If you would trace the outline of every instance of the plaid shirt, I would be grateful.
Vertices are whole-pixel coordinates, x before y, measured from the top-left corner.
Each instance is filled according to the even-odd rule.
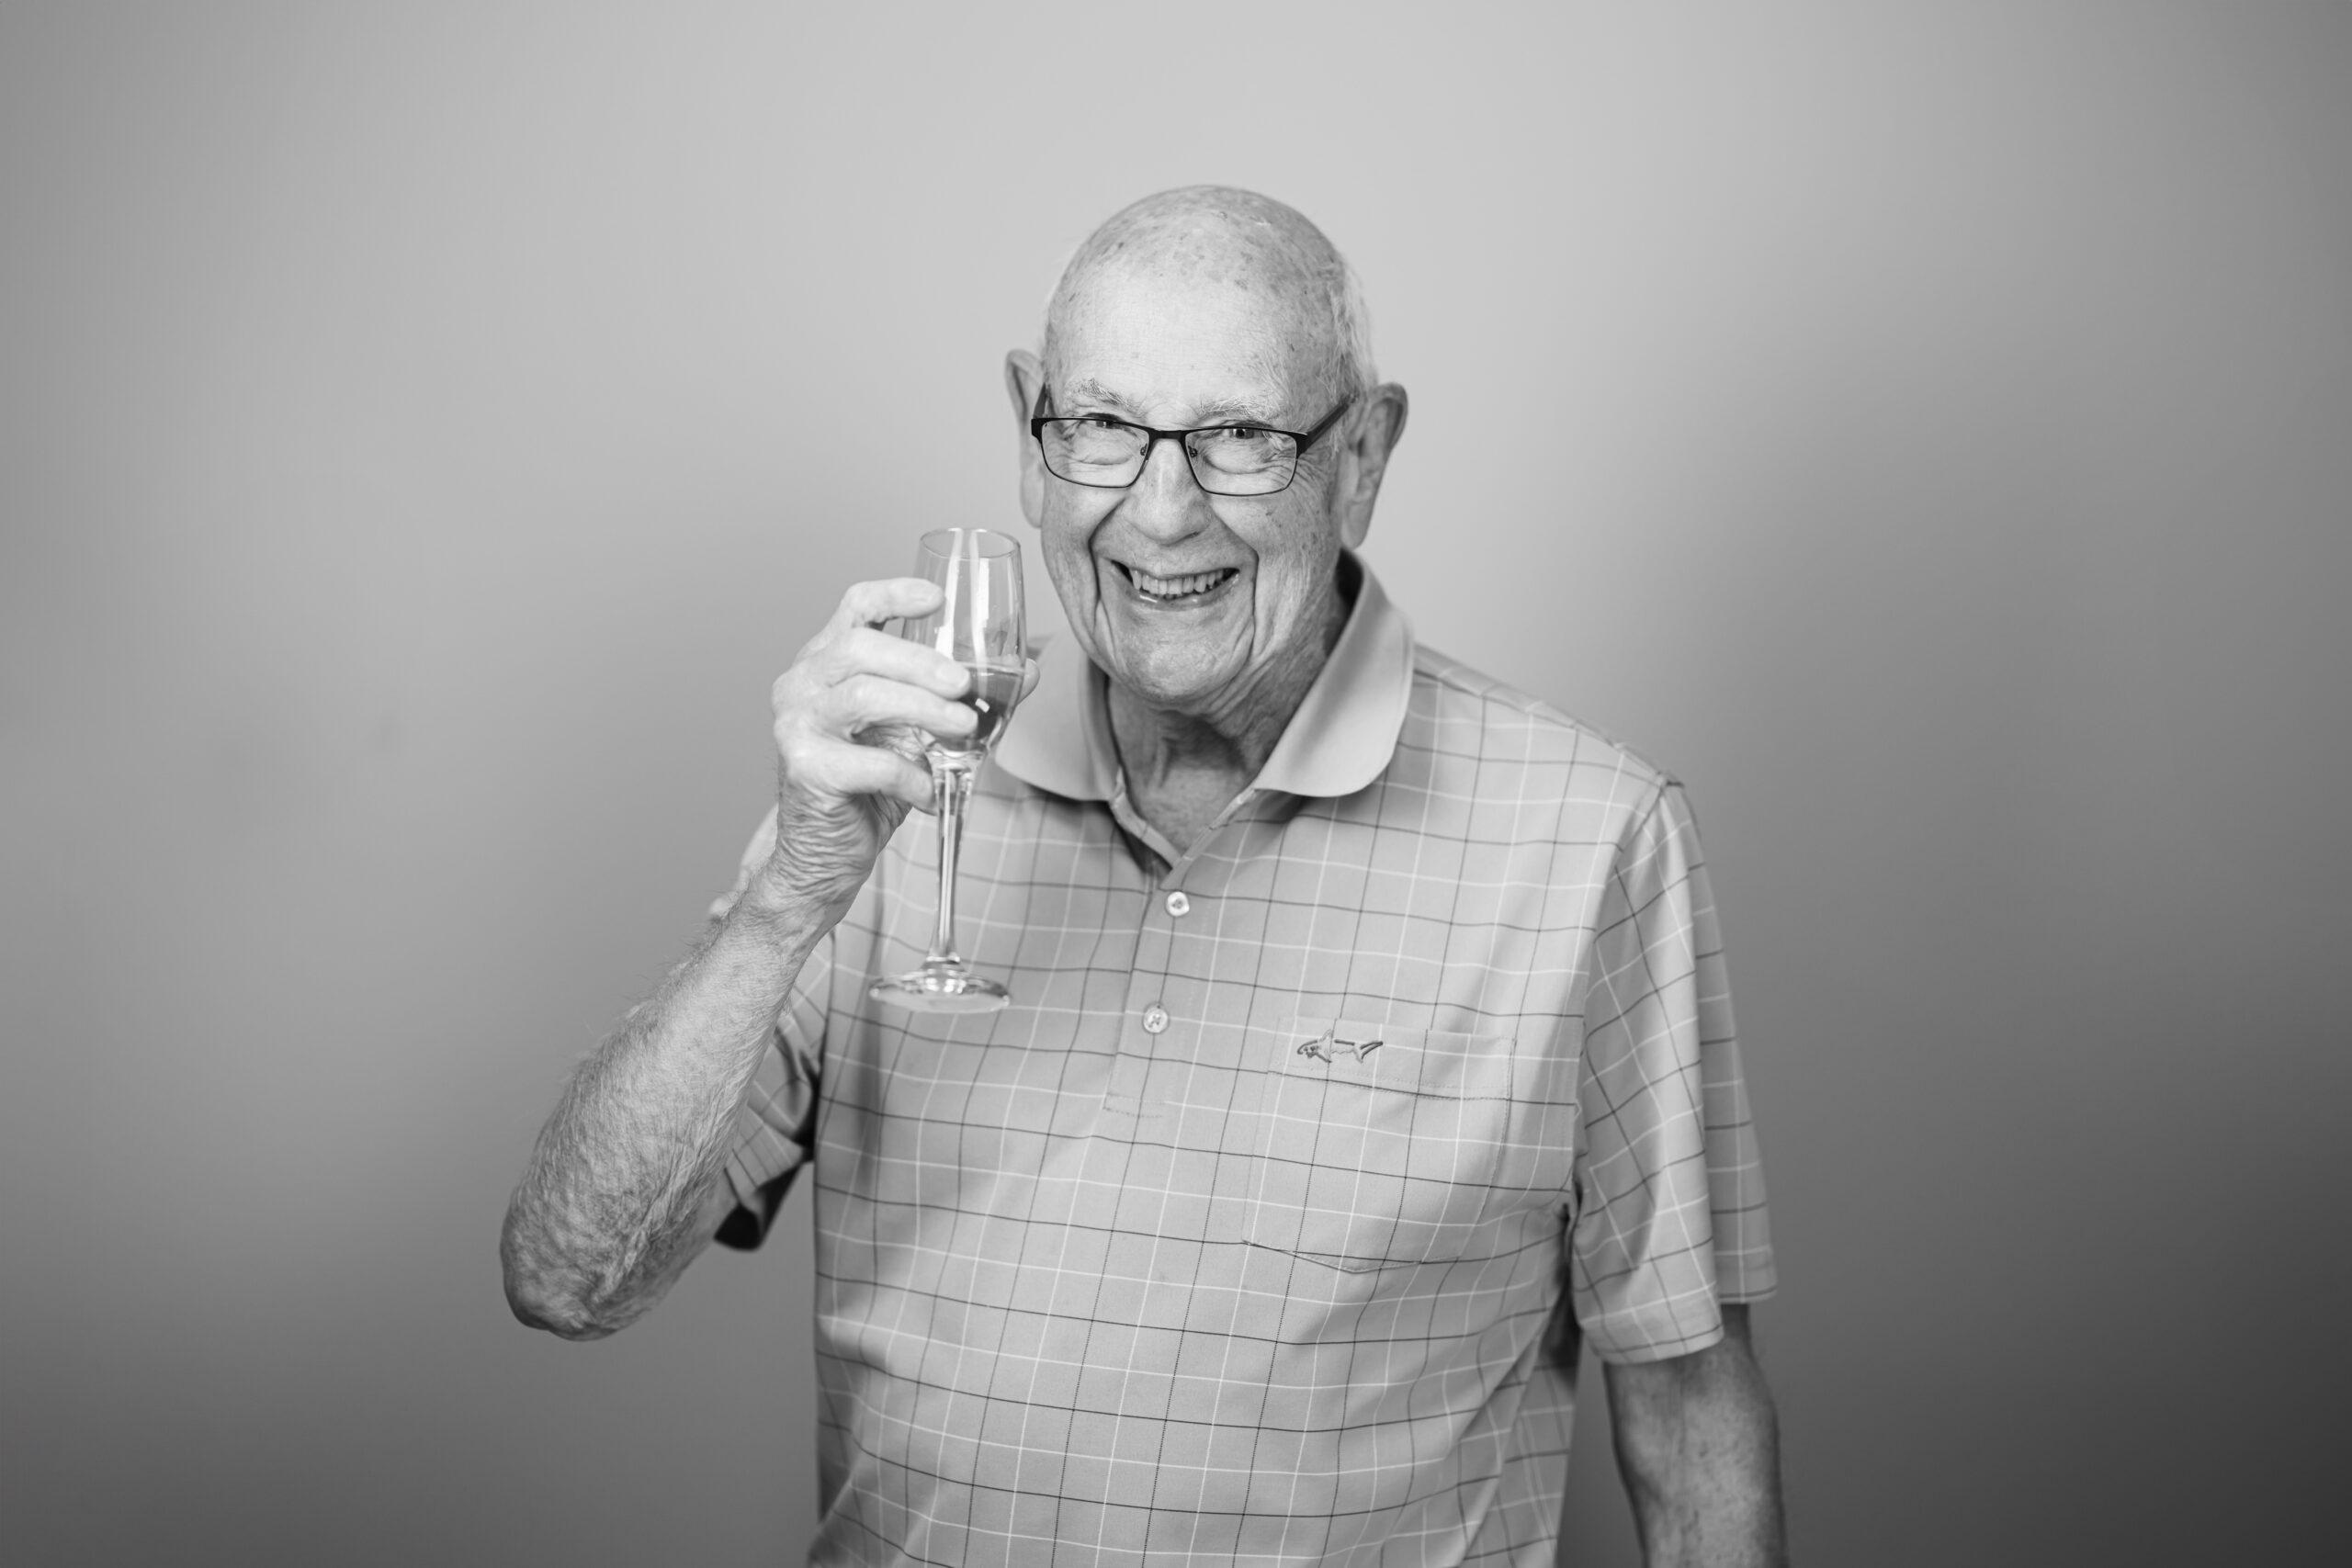
[[[795,1170],[814,1164],[822,1521],[812,1562],[957,1563],[1200,1562],[1550,1563],[1573,1411],[1572,1376],[1544,1351],[1564,1277],[1580,1330],[1604,1359],[1634,1361],[1690,1354],[1721,1337],[1718,1303],[1769,1294],[1774,1268],[1715,916],[1690,811],[1673,779],[1550,707],[1422,648],[1361,567],[1356,600],[1339,645],[1255,783],[1182,854],[1129,806],[1093,667],[1055,653],[975,791],[958,886],[962,951],[1015,998],[994,1016],[909,1016],[866,999],[868,979],[918,964],[932,924],[937,837],[930,819],[911,819],[798,979],[743,1108],[726,1173],[741,1205],[720,1239],[755,1244]],[[746,877],[773,846],[772,818],[745,855]]]

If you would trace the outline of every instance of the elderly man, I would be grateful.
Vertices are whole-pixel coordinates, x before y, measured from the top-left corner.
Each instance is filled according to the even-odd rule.
[[[1675,780],[1551,708],[1421,647],[1356,556],[1407,412],[1403,389],[1375,382],[1353,280],[1323,235],[1291,209],[1244,191],[1197,187],[1151,197],[1114,217],[1079,250],[1052,298],[1042,354],[1009,356],[1023,505],[1069,622],[975,795],[962,868],[967,953],[1011,984],[1014,1005],[989,1017],[905,1016],[867,1000],[866,984],[919,958],[932,920],[934,835],[893,830],[931,792],[909,731],[969,732],[961,670],[877,628],[934,607],[938,591],[912,579],[860,584],[774,686],[779,798],[699,946],[576,1074],[513,1201],[504,1244],[509,1297],[524,1320],[576,1338],[606,1335],[644,1313],[710,1240],[755,1245],[795,1172],[814,1167],[823,1522],[811,1556],[821,1562],[1226,1562],[1544,1563],[1554,1552],[1579,1333],[1606,1364],[1621,1467],[1653,1562],[1770,1562],[1781,1555],[1773,1410],[1748,1347],[1745,1305],[1772,1285],[1760,1184],[1712,905],[1690,810]],[[1238,479],[1213,459],[1236,425],[1273,462]]]

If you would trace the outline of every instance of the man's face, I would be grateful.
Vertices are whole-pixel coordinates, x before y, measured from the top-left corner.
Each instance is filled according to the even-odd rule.
[[[1321,659],[1341,537],[1331,499],[1335,441],[1328,437],[1303,454],[1292,485],[1274,495],[1213,497],[1196,484],[1178,442],[1156,443],[1144,473],[1128,490],[1089,489],[1044,474],[1039,523],[1046,564],[1080,644],[1114,680],[1154,707],[1213,718],[1237,712],[1275,670]],[[1293,432],[1312,428],[1338,400],[1312,372],[1327,353],[1295,302],[1215,280],[1114,275],[1098,278],[1063,310],[1047,374],[1054,413],[1102,413],[1166,430],[1250,419]]]

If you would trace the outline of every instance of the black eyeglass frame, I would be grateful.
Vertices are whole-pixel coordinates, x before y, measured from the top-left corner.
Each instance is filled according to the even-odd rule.
[[[1187,469],[1204,492],[1236,499],[1252,499],[1282,493],[1295,481],[1299,463],[1310,446],[1330,430],[1357,400],[1357,394],[1350,394],[1306,433],[1284,431],[1258,421],[1233,421],[1187,429],[1161,429],[1103,415],[1057,415],[1046,412],[1049,400],[1047,389],[1042,389],[1029,426],[1046,470],[1058,479],[1088,489],[1131,489],[1148,469],[1154,448],[1162,439],[1176,439],[1186,458]],[[1294,443],[1290,472],[1282,485],[1271,490],[1237,492],[1212,490],[1201,478],[1188,436],[1225,430],[1252,430],[1289,437]],[[1148,434],[1135,477],[1120,484],[1105,484],[1071,479],[1052,468],[1043,443],[1043,427],[1053,421],[1095,419]]]

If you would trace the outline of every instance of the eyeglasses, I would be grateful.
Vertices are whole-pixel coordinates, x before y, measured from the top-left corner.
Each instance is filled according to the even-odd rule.
[[[1049,472],[1063,479],[1090,488],[1118,489],[1130,487],[1142,476],[1154,446],[1162,439],[1179,440],[1195,481],[1207,493],[1228,496],[1260,496],[1280,492],[1294,481],[1300,456],[1336,423],[1355,400],[1351,394],[1306,433],[1290,433],[1247,422],[1166,431],[1102,415],[1058,417],[1046,413],[1046,395],[1042,389],[1030,426]]]

